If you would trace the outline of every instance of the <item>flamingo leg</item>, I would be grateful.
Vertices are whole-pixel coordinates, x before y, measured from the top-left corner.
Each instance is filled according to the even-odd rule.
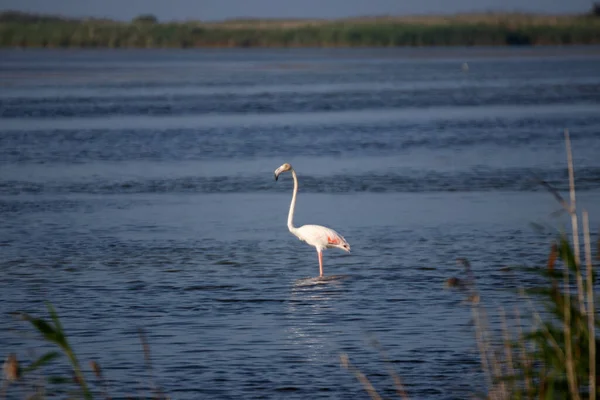
[[[320,273],[320,277],[323,277],[323,267],[322,256],[322,252],[318,250],[317,253],[318,253],[319,267]]]

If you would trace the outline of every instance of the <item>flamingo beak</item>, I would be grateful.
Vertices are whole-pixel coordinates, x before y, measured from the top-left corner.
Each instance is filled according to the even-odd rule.
[[[278,168],[274,171],[275,182],[276,181],[278,180],[278,176],[280,175],[282,171],[282,167],[280,167]]]

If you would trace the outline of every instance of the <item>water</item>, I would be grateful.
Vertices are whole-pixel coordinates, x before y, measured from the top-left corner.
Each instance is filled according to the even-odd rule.
[[[540,49],[92,51],[2,51],[0,57],[0,211],[1,221],[0,339],[1,357],[14,350],[23,361],[46,348],[8,313],[21,310],[45,316],[44,299],[56,305],[72,343],[88,372],[88,360],[97,360],[105,371],[113,397],[148,394],[153,380],[175,399],[221,398],[322,399],[369,398],[353,375],[340,367],[339,354],[346,353],[383,395],[392,396],[394,388],[385,363],[370,341],[379,340],[412,399],[468,398],[483,383],[467,307],[458,293],[443,288],[446,278],[460,273],[456,258],[469,257],[488,305],[510,307],[516,299],[506,290],[524,282],[502,268],[516,263],[544,264],[552,234],[533,230],[531,221],[562,228],[568,221],[550,215],[560,207],[535,179],[542,178],[563,191],[567,186],[563,129],[570,129],[575,159],[579,205],[590,210],[595,236],[600,206],[600,48]],[[293,182],[287,173],[276,183],[272,172],[284,162],[291,162],[301,180],[295,223],[319,223],[340,231],[353,247],[350,255],[332,249],[324,253],[326,281],[315,280],[319,267],[315,250],[291,236],[285,227]],[[146,330],[153,363],[152,379],[145,363],[137,328]]]

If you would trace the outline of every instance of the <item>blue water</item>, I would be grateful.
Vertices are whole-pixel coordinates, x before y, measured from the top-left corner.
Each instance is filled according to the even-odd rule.
[[[98,360],[108,380],[108,389],[113,398],[150,394],[153,381],[174,399],[326,399],[369,398],[354,376],[340,366],[339,354],[346,353],[384,396],[395,394],[389,366],[401,377],[412,399],[460,399],[484,388],[469,310],[459,293],[444,288],[445,279],[462,273],[455,259],[465,257],[471,261],[486,305],[511,309],[518,299],[508,290],[528,282],[503,267],[521,263],[544,266],[551,238],[569,221],[551,214],[561,207],[537,182],[542,178],[565,193],[568,183],[563,131],[568,128],[572,139],[579,206],[590,211],[594,238],[600,219],[600,48],[497,49],[293,50],[0,51],[0,357],[14,351],[24,364],[49,348],[9,313],[21,310],[45,317],[45,300],[50,300],[58,310],[70,340],[92,382],[89,360]],[[287,232],[286,222],[292,187],[291,175],[274,182],[273,171],[286,161],[295,167],[300,183],[295,223],[318,223],[337,229],[353,247],[349,255],[333,249],[324,253],[326,281],[318,281],[317,253]],[[152,372],[145,363],[137,328],[145,330],[152,356]],[[391,362],[385,362],[370,341],[379,340]],[[553,227],[545,233],[532,228],[531,222]],[[64,359],[48,372],[64,372]]]

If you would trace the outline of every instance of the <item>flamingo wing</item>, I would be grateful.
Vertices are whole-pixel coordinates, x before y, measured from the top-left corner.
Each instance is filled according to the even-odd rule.
[[[350,246],[344,237],[334,230],[333,229],[318,225],[304,225],[298,229],[298,237],[302,240],[315,247],[319,250],[323,250],[329,248],[338,248],[348,252],[350,251]]]

